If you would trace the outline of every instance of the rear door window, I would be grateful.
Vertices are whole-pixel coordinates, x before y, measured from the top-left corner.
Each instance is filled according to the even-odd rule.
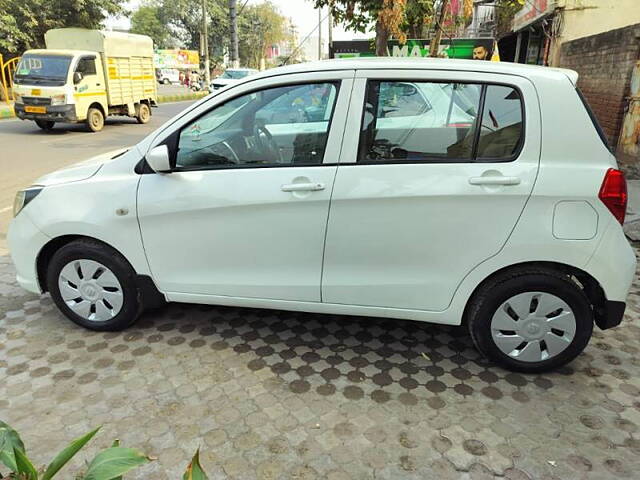
[[[524,131],[522,100],[518,90],[509,86],[453,82],[428,82],[368,81],[360,142],[358,162],[363,163],[437,163],[510,161],[515,159],[522,145]]]

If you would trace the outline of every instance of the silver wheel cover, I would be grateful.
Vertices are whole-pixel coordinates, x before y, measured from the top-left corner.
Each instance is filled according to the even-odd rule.
[[[69,262],[60,272],[58,280],[58,286],[61,297],[68,307],[76,314],[86,320],[96,322],[103,322],[111,319],[119,313],[122,307],[124,298],[121,285],[114,273],[102,264],[93,260],[81,259]]]
[[[496,311],[491,321],[491,332],[494,343],[502,352],[510,357],[523,362],[538,362],[550,359],[560,354],[570,345],[574,338],[576,330],[576,321],[575,316],[568,304],[558,297],[546,292],[526,292],[514,296],[505,301]]]

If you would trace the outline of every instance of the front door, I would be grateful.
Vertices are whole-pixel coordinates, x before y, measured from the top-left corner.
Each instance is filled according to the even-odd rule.
[[[474,267],[500,251],[514,227],[532,190],[538,169],[540,137],[539,112],[534,87],[526,79],[496,75],[455,72],[417,71],[358,72],[346,130],[360,133],[345,139],[334,188],[326,241],[322,291],[323,302],[419,310],[442,311],[448,307],[459,284]]]
[[[337,80],[339,71],[334,79],[312,83],[304,82],[260,89],[237,95],[186,123],[166,140],[175,166],[170,174],[143,174],[138,193],[138,211],[142,236],[152,275],[159,289],[165,292],[315,302],[320,300],[320,280],[325,233],[329,204],[344,123],[344,117],[352,80]]]
[[[95,102],[103,102],[106,98],[106,89],[104,83],[101,66],[94,55],[80,57],[74,69],[74,73],[80,73],[81,77],[80,81],[74,85],[74,96],[76,104],[76,114],[81,121],[86,118],[88,109],[91,104]]]

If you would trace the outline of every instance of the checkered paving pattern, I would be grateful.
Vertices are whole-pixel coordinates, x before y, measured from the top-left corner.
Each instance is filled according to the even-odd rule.
[[[20,431],[36,460],[43,464],[68,441],[102,423],[103,431],[85,454],[85,459],[117,437],[125,446],[136,446],[158,459],[126,478],[178,479],[193,451],[200,445],[204,465],[211,478],[267,479],[348,478],[575,479],[637,478],[640,467],[640,321],[640,282],[632,288],[624,325],[608,332],[596,331],[588,348],[573,364],[548,375],[513,374],[491,365],[476,353],[464,329],[393,320],[176,304],[145,314],[135,326],[119,334],[90,332],[72,324],[58,313],[49,297],[26,294],[15,283],[9,258],[0,256],[0,417]]]

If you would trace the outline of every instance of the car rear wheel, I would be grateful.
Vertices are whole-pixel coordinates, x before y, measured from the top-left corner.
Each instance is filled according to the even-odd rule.
[[[150,119],[151,113],[150,109],[148,105],[144,103],[139,104],[139,105],[137,109],[137,113],[136,118],[138,123],[143,124],[144,124],[148,123]]]
[[[104,331],[116,331],[124,329],[134,323],[141,311],[141,296],[136,285],[136,274],[125,258],[116,251],[101,243],[89,240],[78,240],[65,245],[52,256],[47,271],[47,286],[55,303],[62,312],[75,323],[91,330]]]
[[[593,314],[590,303],[582,289],[567,275],[545,268],[528,267],[514,270],[498,276],[482,287],[474,296],[467,310],[467,321],[471,336],[478,350],[491,360],[510,370],[533,373],[551,370],[569,363],[584,350],[591,336],[593,328]]]
[[[55,123],[54,121],[44,120],[35,120],[36,125],[41,129],[45,131],[49,131],[53,129]]]
[[[87,115],[87,120],[86,120],[88,128],[93,132],[98,132],[103,129],[104,123],[104,116],[101,111],[97,108],[91,107],[93,108],[89,108]]]

